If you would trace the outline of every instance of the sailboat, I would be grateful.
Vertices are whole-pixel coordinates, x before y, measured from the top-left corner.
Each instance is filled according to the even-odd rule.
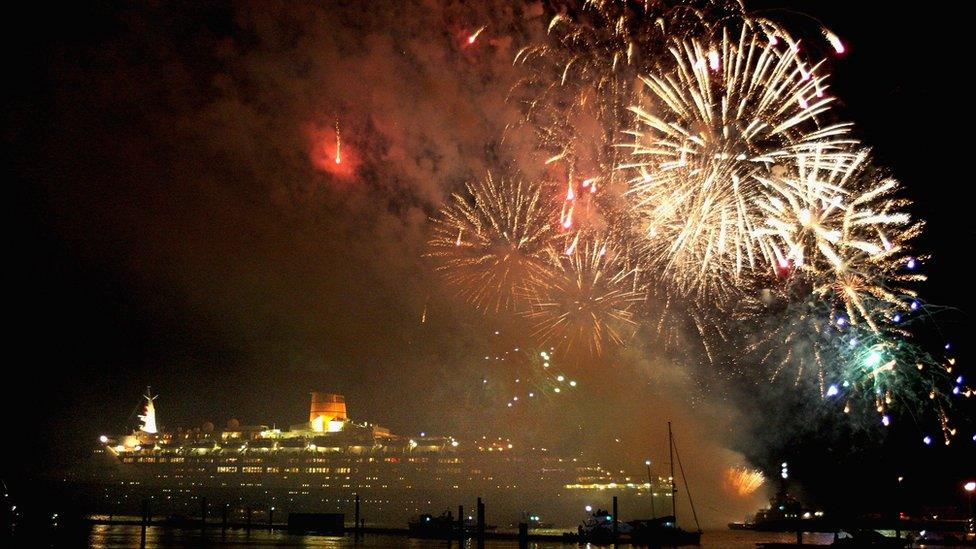
[[[674,442],[670,420],[668,427],[672,513],[668,516],[634,520],[627,523],[633,528],[630,536],[632,545],[655,547],[673,547],[693,545],[700,545],[702,531],[698,522],[697,516],[677,449]],[[678,491],[675,482],[674,462],[676,457],[682,477],[682,481],[688,494],[690,507],[695,521],[697,530],[692,532],[686,531],[677,526],[676,500]]]

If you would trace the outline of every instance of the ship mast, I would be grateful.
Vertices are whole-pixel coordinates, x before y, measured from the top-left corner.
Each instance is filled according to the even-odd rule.
[[[671,422],[668,420],[669,448],[669,459],[670,471],[671,491],[672,513],[673,519],[675,523],[677,527],[676,504],[676,494],[677,492],[675,483],[674,460],[673,443]]]
[[[690,507],[693,515],[698,532],[701,532],[701,528],[697,516],[694,504],[690,491],[690,487],[687,481],[677,446],[674,444],[672,438],[672,447],[674,451],[674,456],[677,460],[682,477],[682,479],[688,495]],[[673,465],[672,467],[672,475],[673,473]]]
[[[144,397],[146,400],[144,415],[140,415],[138,416],[142,423],[140,430],[146,433],[153,434],[157,433],[156,416],[153,400],[157,397],[151,395],[151,388],[147,385],[147,391]]]

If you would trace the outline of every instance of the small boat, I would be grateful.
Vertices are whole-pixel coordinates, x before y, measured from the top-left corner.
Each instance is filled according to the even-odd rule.
[[[438,516],[434,516],[430,514],[422,514],[414,521],[408,522],[409,537],[431,539],[450,539],[458,537],[458,522],[455,518],[452,513],[448,511]]]
[[[521,522],[526,523],[529,529],[551,529],[555,526],[550,522],[543,522],[539,515],[529,512],[523,512]]]
[[[459,522],[452,512],[446,511],[439,516],[435,516],[431,514],[421,514],[416,520],[408,522],[409,537],[428,539],[454,539],[458,537],[459,527]],[[462,521],[465,537],[473,537],[477,531],[476,521],[468,518]],[[485,531],[491,531],[497,529],[497,525],[485,525]]]
[[[606,544],[613,543],[614,539],[614,524],[616,524],[618,542],[623,538],[629,538],[633,528],[630,524],[621,522],[614,518],[607,510],[597,509],[586,521],[578,526],[577,532],[579,541],[597,544]]]
[[[839,535],[835,537],[835,541],[831,545],[832,547],[855,548],[869,547],[890,548],[892,549],[905,547],[909,541],[903,538],[897,538],[885,536],[878,532],[873,530],[861,530],[849,532],[840,532],[848,535],[841,537]]]
[[[852,532],[844,531],[836,533],[833,543],[828,545],[800,543],[782,543],[778,542],[768,543],[757,543],[757,549],[785,549],[801,547],[833,547],[849,549],[874,548],[895,549],[905,548],[908,544],[909,539],[888,537],[872,530],[857,530]]]
[[[700,545],[702,532],[698,531],[689,532],[677,527],[673,516],[665,516],[654,519],[629,521],[628,524],[632,526],[631,543],[638,546],[663,547],[695,546]]]

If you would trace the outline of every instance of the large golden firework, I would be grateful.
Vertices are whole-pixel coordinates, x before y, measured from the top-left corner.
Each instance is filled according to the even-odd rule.
[[[816,386],[824,402],[867,403],[888,425],[888,409],[899,401],[935,401],[946,442],[953,433],[943,409],[952,366],[911,344],[903,319],[919,308],[913,283],[924,279],[908,246],[922,227],[908,216],[896,182],[870,166],[869,155],[833,117],[824,62],[811,62],[799,41],[773,22],[750,16],[736,0],[647,1],[585,0],[550,17],[547,40],[521,49],[514,59],[526,74],[510,92],[510,100],[521,108],[520,124],[506,130],[505,138],[521,128],[534,133],[542,184],[487,180],[470,184],[466,195],[455,195],[436,221],[430,248],[438,269],[465,299],[484,312],[519,312],[532,323],[535,343],[556,349],[566,359],[594,357],[626,342],[642,323],[650,326],[663,342],[744,372],[766,374],[771,381],[792,377],[794,387]],[[751,494],[763,480],[755,471],[730,470],[726,481],[737,493]],[[845,46],[833,33],[820,28],[836,54]],[[960,377],[951,391],[965,392]],[[698,352],[686,343],[701,341]]]
[[[817,118],[828,110],[833,99],[826,94],[827,85],[818,65],[810,65],[800,56],[797,45],[787,36],[777,38],[761,25],[745,23],[737,33],[724,28],[716,39],[698,38],[676,42],[669,49],[675,66],[642,77],[646,90],[643,105],[632,107],[639,124],[633,132],[632,161],[621,166],[632,174],[629,193],[649,241],[649,259],[663,268],[679,290],[703,294],[723,292],[750,271],[767,270],[774,264],[772,250],[755,235],[764,218],[756,204],[763,188],[756,176],[772,173],[775,165],[792,163],[797,153],[817,146],[823,155],[844,154],[851,144],[845,123],[822,126]]]
[[[919,234],[923,223],[912,221],[905,209],[908,201],[896,196],[899,186],[895,180],[880,174],[870,166],[868,151],[863,150],[853,154],[824,153],[819,148],[795,154],[790,168],[769,176],[757,175],[756,179],[763,187],[763,197],[756,202],[767,215],[764,225],[755,232],[768,246],[779,269],[795,269],[810,282],[813,292],[829,302],[838,303],[846,317],[843,321],[855,324],[862,321],[877,331],[879,322],[890,322],[899,311],[909,309],[917,294],[910,284],[926,278],[914,269],[917,259],[910,255],[909,242]]]
[[[484,313],[514,312],[547,285],[552,276],[547,249],[554,233],[550,221],[550,211],[540,199],[540,187],[516,180],[495,180],[489,173],[484,180],[467,184],[467,195],[455,194],[434,221],[433,235],[429,242],[429,256],[435,259],[437,269],[462,297]]]

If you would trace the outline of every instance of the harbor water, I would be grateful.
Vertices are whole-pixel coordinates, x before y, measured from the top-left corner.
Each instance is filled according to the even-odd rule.
[[[144,548],[192,547],[196,546],[219,547],[314,547],[338,549],[355,548],[368,549],[395,548],[458,547],[457,542],[414,539],[402,536],[382,535],[365,535],[356,540],[353,535],[339,536],[294,535],[281,531],[269,532],[265,530],[229,530],[225,532],[214,529],[202,533],[197,529],[179,529],[152,526],[147,528]],[[757,542],[795,542],[795,534],[728,530],[705,531],[702,537],[702,548],[755,549]],[[78,542],[99,549],[133,548],[142,546],[141,526],[136,525],[95,525],[90,526]],[[587,544],[549,542],[530,542],[527,547],[538,549],[550,549],[591,546]],[[519,547],[517,540],[488,540],[485,544],[486,549],[514,549]],[[832,534],[808,534],[803,537],[806,543],[829,544],[832,540]],[[474,541],[467,540],[465,547],[478,547]]]

